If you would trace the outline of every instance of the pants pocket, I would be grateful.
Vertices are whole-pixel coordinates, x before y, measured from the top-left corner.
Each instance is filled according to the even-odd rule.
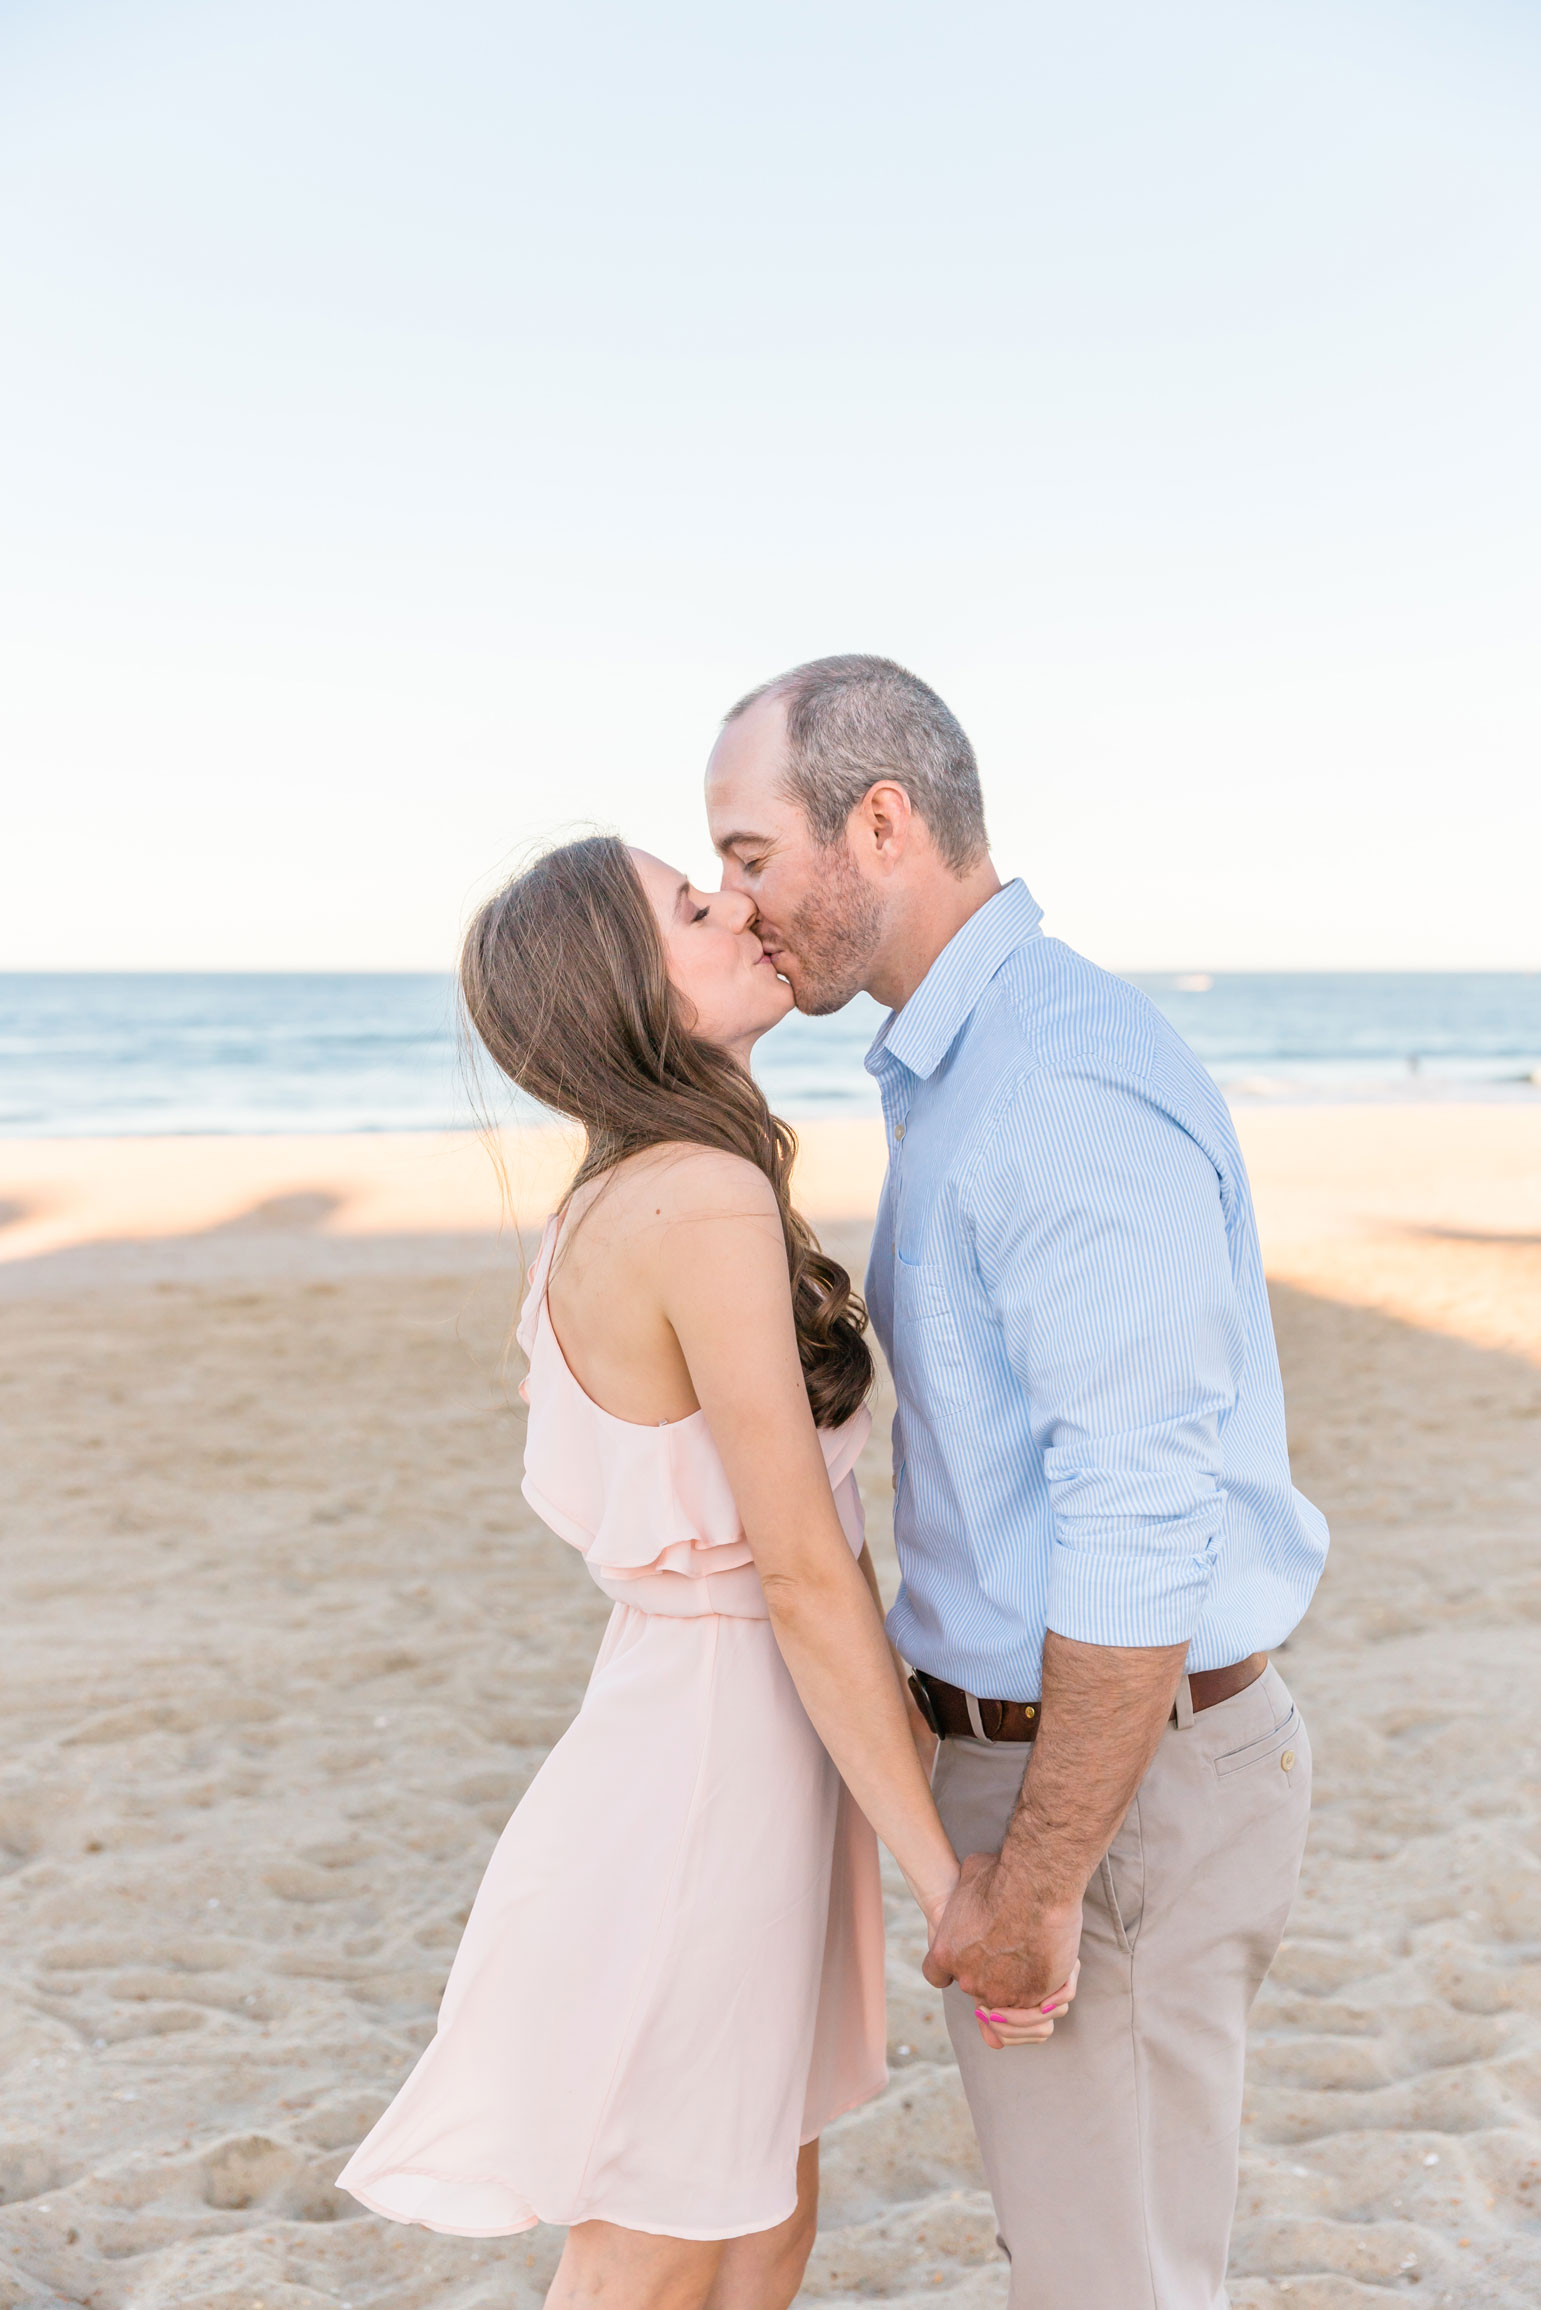
[[[1138,1794],[1115,1840],[1099,1866],[1098,1880],[1116,1937],[1125,1954],[1133,1955],[1144,1907],[1145,1891],[1145,1856]]]
[[[1299,1741],[1302,1730],[1298,1710],[1291,1704],[1286,1718],[1267,1734],[1213,1760],[1216,1775],[1222,1779],[1270,1762]]]

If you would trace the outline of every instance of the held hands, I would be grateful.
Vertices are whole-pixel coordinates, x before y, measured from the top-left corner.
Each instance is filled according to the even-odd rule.
[[[1053,2034],[1054,2022],[1067,2012],[1075,1994],[1080,1968],[1077,1960],[1065,1985],[1037,2009],[1003,2008],[991,2010],[975,2005],[975,2018],[984,2042],[993,2049],[1043,2042]]]
[[[1075,1994],[1082,1904],[1049,1907],[1006,1880],[998,1854],[975,1854],[964,1859],[956,1886],[932,1929],[931,1946],[923,1965],[924,1977],[938,1988],[953,1980],[975,1999],[982,2036],[991,2045],[1042,2041]]]

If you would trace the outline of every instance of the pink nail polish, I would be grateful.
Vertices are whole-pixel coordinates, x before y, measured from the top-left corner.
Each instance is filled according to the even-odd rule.
[[[1051,1998],[1042,2005],[1040,2011],[1046,2014],[1053,2012],[1058,2002],[1057,1999]]]
[[[993,2022],[1002,2024],[1006,2023],[1008,2018],[1004,2012],[991,2012],[988,2017]]]

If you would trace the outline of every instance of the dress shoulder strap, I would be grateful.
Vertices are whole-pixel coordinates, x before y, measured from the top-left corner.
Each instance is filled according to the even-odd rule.
[[[527,1288],[516,1333],[517,1341],[527,1358],[531,1356],[541,1313],[544,1309],[552,1262],[564,1214],[555,1212],[547,1219],[536,1256],[527,1273]]]

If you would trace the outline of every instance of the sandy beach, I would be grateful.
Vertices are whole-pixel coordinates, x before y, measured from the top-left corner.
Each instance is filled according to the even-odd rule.
[[[522,1254],[480,1142],[430,1136],[0,1143],[0,1394],[5,1416],[5,1624],[0,1821],[0,2310],[499,2310],[538,2302],[561,2237],[455,2241],[376,2222],[331,2181],[426,2040],[461,1921],[506,1814],[575,1708],[608,1609],[572,1552],[539,1527],[518,1494],[521,1412],[507,1346]],[[1341,2310],[1402,2297],[1464,2310],[1535,2310],[1541,2278],[1541,1104],[1243,1110],[1289,1399],[1297,1480],[1331,1517],[1335,1552],[1315,1608],[1279,1660],[1311,1724],[1317,1813],[1294,1926],[1255,2013],[1232,2293],[1234,2310]],[[998,2306],[1005,2273],[936,1999],[917,1974],[920,1937],[898,1884],[890,1884],[892,2086],[827,2136],[823,2221],[806,2297]],[[880,1133],[863,1122],[809,1127],[800,1195],[834,1249],[859,1264],[883,1159]],[[506,1148],[517,1218],[536,1221],[559,1188],[567,1149],[555,1133]],[[877,1556],[891,1585],[884,1406],[862,1473]]]

